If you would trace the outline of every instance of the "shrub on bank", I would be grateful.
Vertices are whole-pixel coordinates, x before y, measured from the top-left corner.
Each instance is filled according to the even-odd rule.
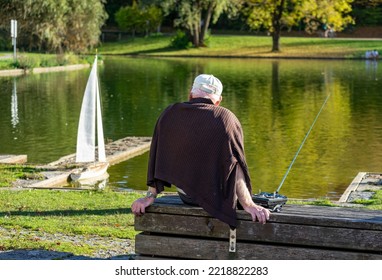
[[[50,67],[70,65],[77,64],[89,64],[93,61],[93,57],[87,56],[79,56],[71,53],[57,54],[58,55],[46,54],[22,53],[17,55],[17,60],[14,62],[13,55],[9,55],[4,59],[0,59],[0,70],[15,69],[20,69],[29,70],[34,68],[43,67]]]

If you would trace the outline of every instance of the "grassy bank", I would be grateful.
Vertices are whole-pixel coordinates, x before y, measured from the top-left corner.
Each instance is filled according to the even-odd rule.
[[[98,49],[98,52],[103,55],[135,55],[158,56],[187,57],[237,57],[260,58],[320,58],[343,59],[363,59],[366,51],[374,49],[382,51],[382,40],[368,39],[328,38],[282,37],[280,42],[281,48],[281,52],[271,52],[272,44],[272,38],[268,36],[220,35],[213,35],[207,40],[208,47],[183,49],[175,49],[170,47],[172,37],[163,35],[144,38],[136,38],[118,42],[103,43]],[[77,64],[91,63],[93,59],[92,55],[85,54],[81,55],[67,54],[18,53],[18,61],[14,62],[12,53],[0,53],[0,70],[19,69],[31,69],[39,67],[47,67]]]
[[[86,55],[64,54],[50,54],[28,53],[18,53],[16,63],[13,58],[13,54],[9,53],[0,53],[0,70],[21,69],[30,69],[42,67],[47,67],[62,66],[78,64],[87,64],[91,63],[93,58]]]
[[[0,230],[0,250],[21,249],[41,249],[64,252],[69,252],[79,255],[86,255],[90,256],[96,251],[101,249],[96,246],[86,245],[79,245],[69,241],[45,240],[34,236],[33,232],[51,234],[59,233],[71,236],[84,236],[89,239],[93,236],[98,236],[112,238],[121,238],[133,240],[136,233],[133,227],[134,219],[130,209],[131,203],[142,194],[136,193],[120,193],[109,191],[51,191],[47,190],[13,191],[1,190],[0,195],[0,227],[12,230],[12,238],[2,236]],[[31,234],[19,234],[26,230]]]
[[[272,37],[229,35],[215,35],[208,39],[208,47],[204,48],[193,48],[180,50],[170,49],[171,36],[158,36],[146,38],[137,38],[125,41],[109,43],[103,44],[99,49],[100,53],[107,55],[137,55],[160,56],[177,56],[234,57],[260,57],[283,58],[327,58],[352,59],[363,58],[366,51],[373,49],[382,49],[382,40],[364,39],[348,39],[343,38],[339,39],[319,38],[303,38],[285,37],[281,38],[281,51],[276,53],[271,52],[272,44]]]

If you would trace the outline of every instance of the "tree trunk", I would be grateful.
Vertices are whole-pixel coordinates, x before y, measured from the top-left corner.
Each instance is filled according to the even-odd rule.
[[[195,23],[193,27],[193,33],[192,31],[193,35],[192,33],[193,39],[193,44],[195,47],[199,47],[200,45],[200,31],[199,27],[197,23]]]
[[[212,14],[214,7],[214,3],[211,3],[208,8],[205,18],[204,23],[203,21],[202,29],[200,37],[200,44],[201,46],[205,46],[204,41],[206,33],[207,34],[209,26],[211,20]]]
[[[280,42],[281,24],[282,12],[283,14],[285,0],[281,0],[281,1],[276,7],[273,15],[272,22],[273,27],[272,38],[272,52],[279,52],[280,50]]]
[[[280,31],[274,31],[272,34],[272,52],[279,52],[280,50]]]

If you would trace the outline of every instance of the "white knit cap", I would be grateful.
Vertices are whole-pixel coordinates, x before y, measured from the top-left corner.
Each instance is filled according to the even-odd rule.
[[[206,93],[210,94],[214,94],[218,96],[222,95],[223,88],[222,84],[219,79],[218,79],[212,75],[206,74],[201,74],[195,78],[192,88],[192,92],[200,90]]]

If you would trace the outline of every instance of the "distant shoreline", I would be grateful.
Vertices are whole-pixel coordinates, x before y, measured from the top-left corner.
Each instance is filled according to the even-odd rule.
[[[89,64],[76,64],[72,65],[63,66],[45,67],[39,67],[31,69],[18,69],[0,70],[0,77],[3,76],[19,76],[31,73],[37,74],[38,73],[56,72],[63,71],[72,71],[87,68],[91,67],[90,66]]]
[[[175,49],[171,47],[171,37],[167,36],[156,36],[130,39],[113,42],[103,43],[98,49],[98,53],[102,56],[118,56],[150,58],[165,58],[184,59],[191,58],[240,59],[268,59],[291,60],[323,60],[356,61],[367,60],[366,55],[368,51],[376,49],[381,52],[382,44],[382,39],[376,38],[369,39],[359,38],[320,38],[298,37],[284,37],[280,38],[280,43],[281,51],[277,52],[272,52],[272,41],[269,36],[213,35],[209,40],[207,48],[197,48]],[[54,53],[49,55],[30,53],[24,55],[31,58],[31,62],[25,60],[26,69],[12,69],[11,64],[9,69],[3,66],[3,70],[0,70],[0,76],[18,76],[31,73],[43,73],[47,72],[75,70],[88,67],[92,63],[83,60],[71,61],[72,64],[65,66],[43,67],[33,68],[33,66],[41,66],[35,62],[47,61],[53,65],[57,64]],[[0,60],[10,59],[12,54],[6,53],[0,54]],[[82,55],[94,55],[94,53],[88,53]]]

